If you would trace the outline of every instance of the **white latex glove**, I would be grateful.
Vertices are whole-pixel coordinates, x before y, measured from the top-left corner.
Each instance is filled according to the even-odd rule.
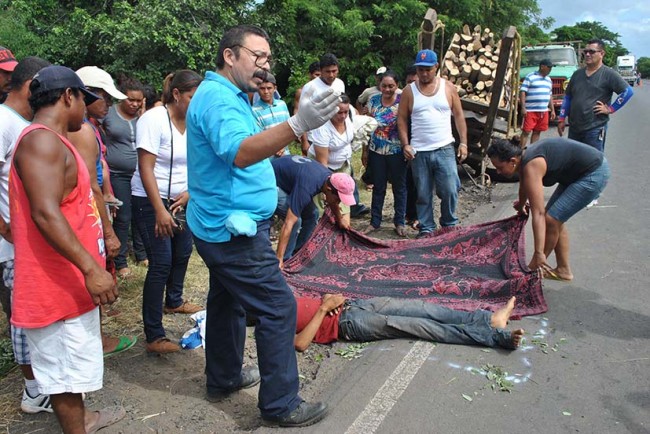
[[[296,137],[300,137],[308,131],[315,129],[321,126],[331,119],[338,111],[338,105],[340,101],[339,93],[330,88],[314,95],[314,90],[310,89],[301,95],[299,106],[297,114],[291,117],[288,121],[289,126],[291,127]]]

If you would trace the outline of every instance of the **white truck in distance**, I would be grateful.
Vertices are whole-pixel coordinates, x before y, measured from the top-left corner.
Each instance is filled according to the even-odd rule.
[[[631,55],[626,55],[624,56],[618,56],[617,59],[616,69],[619,74],[632,86],[634,86],[636,79],[636,61],[635,56]]]

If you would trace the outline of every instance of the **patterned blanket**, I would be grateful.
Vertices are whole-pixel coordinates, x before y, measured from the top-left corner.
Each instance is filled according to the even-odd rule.
[[[463,227],[442,228],[426,239],[380,240],[368,237],[354,230],[347,232],[338,229],[327,215],[321,219],[311,238],[298,253],[284,264],[284,273],[287,281],[297,295],[317,297],[325,293],[341,293],[348,297],[365,298],[384,296],[419,299],[461,310],[485,309],[494,311],[500,307],[512,296],[518,297],[513,318],[546,312],[547,308],[543,295],[541,275],[528,270],[525,259],[525,217],[513,217],[498,221]]]

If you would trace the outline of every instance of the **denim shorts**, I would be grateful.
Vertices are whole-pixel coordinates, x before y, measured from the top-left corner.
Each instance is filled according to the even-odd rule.
[[[610,174],[610,169],[606,158],[603,158],[602,164],[596,169],[588,173],[569,185],[559,185],[550,198],[546,206],[547,213],[555,219],[563,223],[569,220],[572,216],[585,207],[591,202],[599,197],[607,184]]]

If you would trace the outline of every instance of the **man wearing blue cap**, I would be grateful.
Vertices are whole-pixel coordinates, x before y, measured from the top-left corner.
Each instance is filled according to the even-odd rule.
[[[440,225],[444,227],[458,224],[456,209],[460,184],[457,168],[456,157],[462,162],[467,158],[467,129],[461,103],[455,86],[443,78],[436,76],[438,65],[437,54],[431,50],[421,50],[416,57],[415,63],[418,80],[405,87],[403,91],[398,113],[398,131],[405,158],[412,163],[413,178],[417,192],[416,206],[418,219],[420,223],[418,238],[433,232],[436,228],[433,212],[433,194],[434,188],[441,201],[441,210]],[[452,132],[451,121],[452,113],[460,141],[457,153],[455,151],[455,140]],[[409,138],[409,125],[411,133]]]

